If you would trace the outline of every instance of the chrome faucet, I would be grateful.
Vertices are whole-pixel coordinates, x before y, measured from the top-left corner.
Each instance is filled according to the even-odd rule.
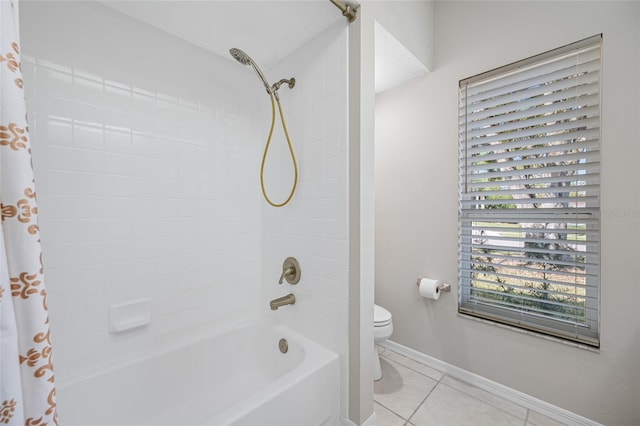
[[[287,295],[270,301],[270,306],[271,310],[276,310],[280,307],[285,305],[294,304],[295,302],[295,297],[292,293]]]

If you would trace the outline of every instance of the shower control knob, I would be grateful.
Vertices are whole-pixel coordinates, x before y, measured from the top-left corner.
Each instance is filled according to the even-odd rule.
[[[300,265],[296,259],[292,257],[285,258],[282,268],[282,273],[279,280],[279,284],[282,284],[284,279],[290,284],[294,285],[298,283],[300,279],[301,273]]]

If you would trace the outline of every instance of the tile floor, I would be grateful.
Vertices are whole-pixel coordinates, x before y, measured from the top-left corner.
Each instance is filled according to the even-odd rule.
[[[385,348],[377,347],[381,357],[383,379],[374,383],[374,408],[378,426],[482,426],[486,425],[495,426],[558,426],[562,424],[541,414],[494,395],[488,392],[455,379],[440,372]]]

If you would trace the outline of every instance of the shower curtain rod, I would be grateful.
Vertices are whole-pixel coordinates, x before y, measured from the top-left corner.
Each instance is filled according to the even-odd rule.
[[[356,2],[346,2],[339,0],[330,0],[337,8],[341,10],[343,16],[347,18],[350,23],[356,19],[357,14],[357,10],[359,6]]]

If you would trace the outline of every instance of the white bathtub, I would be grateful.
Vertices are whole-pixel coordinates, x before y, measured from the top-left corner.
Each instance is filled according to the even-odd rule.
[[[280,325],[263,325],[254,323],[242,325],[177,348],[109,370],[104,373],[57,388],[57,398],[61,426],[72,425],[181,425],[236,425],[275,426],[338,425],[339,411],[339,363],[337,355]],[[280,353],[278,343],[281,338],[287,339],[289,347],[287,354]]]

